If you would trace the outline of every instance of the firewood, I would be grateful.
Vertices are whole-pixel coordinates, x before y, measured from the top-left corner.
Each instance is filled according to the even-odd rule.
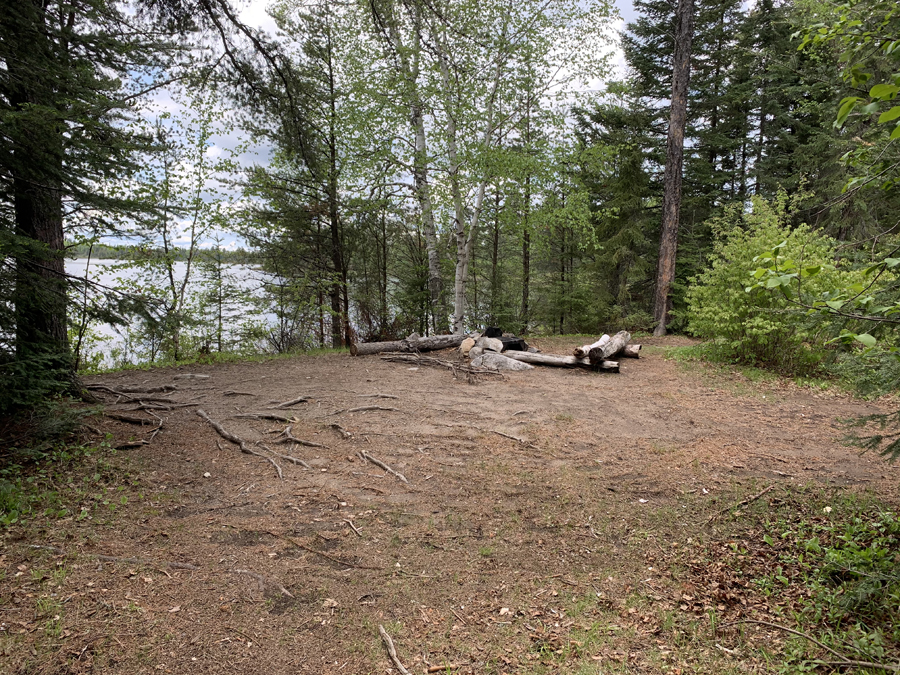
[[[610,335],[604,334],[595,342],[589,345],[585,345],[574,349],[573,355],[577,358],[586,358],[591,350],[591,349],[604,346],[610,339]]]
[[[627,331],[620,331],[613,336],[607,343],[602,346],[592,348],[587,355],[591,363],[597,363],[613,357],[621,352],[630,341],[632,335]]]

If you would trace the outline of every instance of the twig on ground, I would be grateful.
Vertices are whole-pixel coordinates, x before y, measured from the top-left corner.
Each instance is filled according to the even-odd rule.
[[[241,452],[262,458],[270,462],[276,470],[279,479],[284,480],[282,469],[273,458],[257,452],[252,449],[246,441],[226,430],[222,425],[215,421],[202,409],[198,409],[197,414],[206,421],[225,439],[239,446]]]
[[[410,484],[406,477],[383,462],[363,451],[359,451],[359,456],[365,461],[367,461],[379,467],[393,475],[406,484]]]
[[[355,408],[349,409],[346,412],[350,413],[368,411],[393,411],[400,412],[400,410],[396,408],[392,407],[386,407],[374,405],[368,406],[363,406]]]
[[[149,441],[141,439],[140,440],[130,441],[125,442],[118,444],[114,446],[116,450],[121,450],[139,447],[146,445],[149,445]]]
[[[288,401],[278,404],[269,408],[270,409],[285,409],[291,407],[300,403],[306,403],[310,400],[308,396],[300,396],[296,398]]]
[[[265,591],[266,586],[271,585],[281,592],[282,595],[291,598],[295,597],[280,583],[276,581],[270,581],[261,575],[249,570],[239,569],[230,569],[229,572],[237,574],[242,574],[250,576],[257,580],[261,591]]]
[[[127,392],[114,389],[105,385],[96,384],[87,386],[88,390],[103,391],[116,396],[123,397],[129,401],[150,401],[167,403],[171,404],[180,402],[167,397],[148,396],[141,392]],[[137,394],[136,396],[132,394]]]
[[[428,674],[435,673],[439,673],[444,672],[448,670],[456,670],[468,664],[447,664],[440,666],[436,665],[428,667],[427,672]]]
[[[402,675],[412,675],[404,666],[397,655],[393,642],[391,638],[382,625],[379,625],[379,632],[384,643],[385,644],[392,662]]]
[[[806,633],[777,624],[765,621],[757,620],[753,620],[745,619],[718,625],[721,628],[742,624],[757,624],[777,629],[802,637],[819,646],[842,660],[847,660],[847,657],[824,644]]]
[[[528,444],[528,441],[519,437],[503,432],[496,430],[492,430],[492,432],[497,434],[503,437],[516,441],[524,445]]]
[[[307,441],[297,438],[292,435],[292,425],[289,425],[286,429],[281,432],[274,442],[279,443],[283,443],[292,442],[306,447],[323,448],[328,448],[325,445],[309,441]]]
[[[173,392],[178,390],[177,385],[165,385],[145,388],[127,385],[115,391],[116,393],[133,394],[142,394],[165,393]],[[86,388],[90,390],[104,389],[113,392],[105,385],[86,385]]]
[[[347,523],[349,526],[358,537],[362,538],[363,536],[361,532],[357,529],[351,520],[347,519],[346,518],[343,522]]]
[[[754,495],[743,500],[734,506],[730,506],[712,515],[706,522],[707,525],[711,523],[726,513],[734,509],[738,509],[751,503],[757,500],[775,488],[774,483]]]
[[[376,394],[360,394],[356,396],[362,398],[374,398],[395,399],[399,399],[397,395],[374,393]]]
[[[246,392],[231,390],[227,390],[223,392],[223,396],[256,396],[257,394]]]

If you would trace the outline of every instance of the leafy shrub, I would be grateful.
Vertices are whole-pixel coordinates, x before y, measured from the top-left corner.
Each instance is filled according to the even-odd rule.
[[[804,225],[793,229],[788,228],[789,205],[783,192],[773,203],[754,197],[751,211],[746,211],[742,204],[735,204],[726,209],[723,215],[708,222],[716,237],[708,269],[693,279],[687,294],[688,332],[712,340],[718,358],[772,368],[791,375],[809,376],[818,374],[831,355],[825,345],[832,333],[830,324],[819,317],[795,309],[783,294],[760,292],[747,292],[747,288],[758,265],[754,259],[762,252],[771,250],[781,242],[784,255],[803,261],[803,265],[828,265],[833,262],[834,241]],[[824,288],[834,285],[843,272],[830,268],[808,282]]]

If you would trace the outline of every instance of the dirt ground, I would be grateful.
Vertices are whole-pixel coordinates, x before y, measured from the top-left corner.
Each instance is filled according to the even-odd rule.
[[[178,385],[168,397],[191,406],[155,411],[164,424],[149,444],[120,451],[94,474],[76,475],[59,489],[79,496],[70,515],[13,526],[3,534],[0,573],[0,673],[397,673],[378,631],[381,625],[393,639],[399,659],[411,673],[769,672],[764,665],[700,633],[709,610],[730,617],[771,610],[754,592],[719,597],[703,585],[710,542],[727,542],[734,521],[715,515],[771,485],[758,507],[799,494],[867,493],[897,505],[900,468],[842,445],[839,419],[879,411],[877,405],[780,381],[752,382],[736,373],[665,359],[665,348],[685,339],[646,339],[641,359],[624,361],[619,375],[547,368],[469,382],[447,370],[338,354],[247,363],[123,372],[90,379],[114,389]],[[261,446],[305,460],[309,468],[278,459],[284,479],[265,458],[243,453],[197,414],[201,410],[263,455]],[[147,417],[148,426],[95,417],[97,429],[113,433],[112,445],[148,437],[155,420],[143,411],[132,414]],[[562,339],[535,340],[545,352],[568,353],[575,344]],[[288,425],[293,436],[321,447],[276,443]],[[249,413],[282,414],[291,421],[237,417]],[[301,395],[310,398],[287,409],[272,407]],[[360,451],[386,464],[393,473],[361,458]],[[781,636],[763,631],[757,637],[776,644]]]

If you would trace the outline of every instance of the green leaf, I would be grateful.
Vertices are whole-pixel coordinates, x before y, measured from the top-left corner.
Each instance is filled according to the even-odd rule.
[[[900,258],[886,258],[884,261],[885,266],[888,268],[893,268],[900,264]]]
[[[844,301],[839,300],[835,301],[834,299],[830,301],[826,301],[825,304],[832,309],[836,310],[840,310],[844,305]]]
[[[879,124],[889,122],[894,120],[900,117],[900,106],[895,106],[890,109],[884,112],[879,116],[878,121]]]
[[[900,124],[898,124],[892,132],[890,136],[890,140],[897,140],[900,136]]]
[[[861,334],[854,335],[855,340],[870,348],[875,346],[877,342],[876,338],[866,333]]]
[[[896,85],[883,83],[874,86],[871,88],[869,93],[870,97],[885,100],[892,100],[900,90]]]

